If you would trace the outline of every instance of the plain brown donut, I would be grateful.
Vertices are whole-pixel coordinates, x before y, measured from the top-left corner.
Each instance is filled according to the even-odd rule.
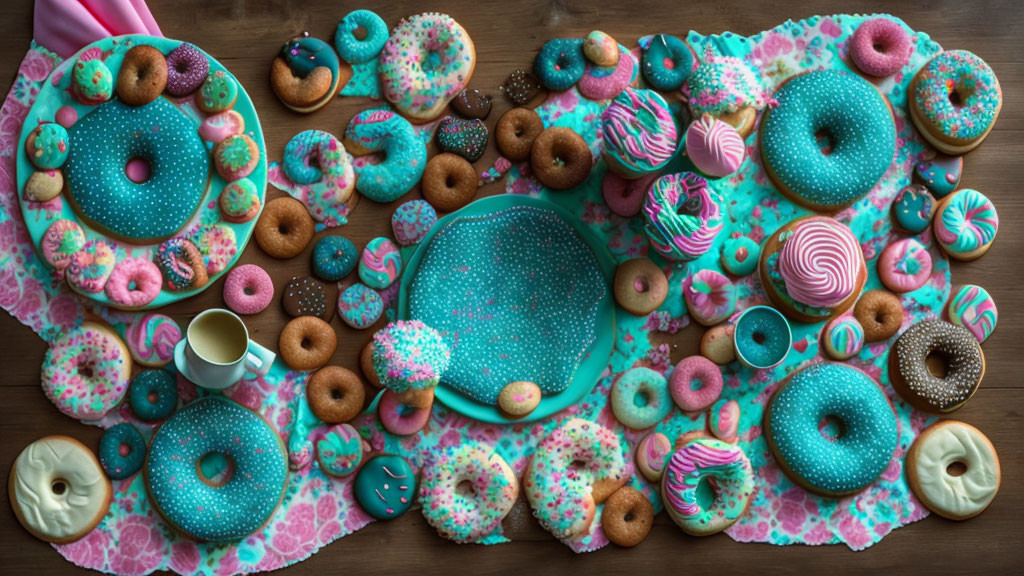
[[[333,328],[326,322],[314,316],[304,316],[290,320],[286,325],[279,336],[279,348],[282,358],[287,365],[294,370],[305,371],[314,370],[323,366],[329,361],[337,346],[337,337]]]
[[[593,166],[593,159],[589,146],[574,130],[563,127],[552,127],[544,130],[535,140],[531,150],[531,168],[534,175],[544,186],[556,190],[564,190],[577,186],[587,178]]]
[[[616,491],[606,500],[601,517],[601,526],[608,539],[619,546],[628,547],[636,546],[646,538],[652,528],[654,516],[653,504],[639,491],[629,486],[624,486]]]
[[[479,183],[479,179],[472,165],[465,159],[457,155],[449,153],[442,153],[431,158],[426,165],[422,179],[422,192],[425,199],[438,210],[445,212],[450,212],[461,208],[470,202],[476,194]]]
[[[261,249],[273,258],[284,259],[291,258],[301,253],[311,241],[315,232],[315,225],[305,206],[293,197],[282,197],[270,201],[266,206],[254,229],[254,236]]]
[[[864,341],[869,343],[887,340],[898,332],[904,319],[904,309],[899,297],[885,290],[872,290],[865,293],[856,304],[854,308],[854,316],[864,329]]]
[[[348,422],[357,416],[362,410],[365,399],[365,391],[361,379],[353,372],[339,366],[326,366],[315,372],[308,380],[306,390],[307,398],[310,408],[317,417],[329,424],[336,424]]]
[[[644,316],[656,310],[666,300],[668,289],[668,282],[664,273],[654,262],[647,258],[636,258],[619,264],[616,269],[613,286],[613,294],[618,304],[628,312],[637,316]]]
[[[514,162],[520,162],[528,159],[535,140],[544,129],[543,121],[535,111],[527,108],[514,108],[506,111],[497,124],[495,137],[498,148],[505,157]]]
[[[129,106],[142,106],[160,97],[166,86],[168,72],[165,56],[157,49],[148,45],[139,45],[130,49],[125,55],[118,76],[116,90],[118,97]]]
[[[364,376],[370,384],[376,388],[382,388],[383,386],[375,370],[372,356],[374,349],[374,344],[372,340],[362,348],[359,360],[361,370]]]

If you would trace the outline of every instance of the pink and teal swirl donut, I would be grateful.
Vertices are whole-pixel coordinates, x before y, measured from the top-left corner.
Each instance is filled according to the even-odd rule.
[[[635,78],[638,70],[638,63],[629,51],[623,45],[615,45],[619,53],[618,63],[611,66],[600,66],[591,62],[587,63],[582,77],[576,85],[583,97],[593,100],[606,100],[614,98],[623,92]]]
[[[917,240],[913,238],[906,238],[886,246],[878,260],[877,267],[879,278],[885,287],[897,293],[903,293],[910,292],[922,287],[931,276],[932,268],[932,259],[927,249]]]
[[[726,320],[736,310],[737,289],[729,278],[716,270],[706,268],[698,270],[684,279],[682,289],[687,310],[695,321],[706,326],[712,326]]]
[[[985,342],[995,329],[998,318],[998,312],[993,298],[983,287],[975,285],[965,285],[958,289],[951,297],[946,309],[949,319],[952,323],[966,328],[978,339],[979,343]]]
[[[662,497],[670,517],[687,533],[698,536],[709,535],[726,529],[738,520],[746,511],[755,489],[751,464],[740,446],[709,438],[695,438],[677,449],[669,459],[662,483]],[[698,500],[698,485],[707,480],[714,481],[715,495],[710,508],[704,508]]]
[[[83,230],[76,222],[71,220],[61,219],[54,222],[48,228],[40,244],[40,248],[43,254],[45,261],[59,271],[68,268],[72,263],[75,254],[84,247],[86,240]]]
[[[362,252],[358,271],[360,280],[369,287],[377,289],[384,289],[392,285],[398,278],[402,271],[402,259],[398,248],[389,238],[379,237],[370,241]]]
[[[637,178],[664,167],[675,154],[678,143],[678,136],[674,120],[666,102],[658,93],[651,90],[627,88],[612,100],[601,116],[601,132],[604,145],[604,155],[612,169],[626,178]]]
[[[848,314],[835,318],[824,326],[822,337],[822,344],[826,353],[835,360],[846,360],[856,355],[862,350],[864,343],[864,328],[853,315]]]
[[[941,203],[933,222],[933,227],[937,241],[948,255],[959,260],[973,260],[983,255],[988,249],[995,238],[998,230],[999,220],[995,206],[986,196],[974,189],[962,189],[945,198]]]
[[[723,224],[719,205],[705,178],[691,171],[662,176],[650,187],[644,207],[645,231],[652,246],[665,258],[675,261],[684,261],[696,259],[710,249],[717,234],[721,231]]]
[[[169,363],[173,358],[174,348],[182,338],[182,332],[178,324],[171,318],[163,314],[151,313],[143,316],[128,326],[125,332],[126,343],[133,359],[145,366],[154,367],[160,367]]]

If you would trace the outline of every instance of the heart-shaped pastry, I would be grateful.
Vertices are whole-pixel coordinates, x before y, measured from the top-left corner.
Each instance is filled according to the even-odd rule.
[[[478,119],[469,120],[451,116],[443,118],[437,129],[437,143],[444,151],[459,155],[471,162],[478,160],[483,154],[486,148],[488,139],[488,129],[482,120]]]

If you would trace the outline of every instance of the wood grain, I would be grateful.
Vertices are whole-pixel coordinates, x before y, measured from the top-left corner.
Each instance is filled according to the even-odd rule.
[[[764,4],[735,0],[695,3],[647,1],[438,0],[432,3],[397,1],[384,6],[322,0],[300,2],[179,0],[151,0],[151,7],[166,36],[196,43],[222,61],[243,82],[260,114],[270,156],[278,159],[290,135],[311,127],[341,134],[349,118],[370,102],[362,99],[337,100],[310,117],[290,113],[274,99],[267,82],[269,62],[285,39],[302,30],[329,40],[339,19],[352,8],[372,7],[388,22],[425,10],[449,12],[467,28],[475,42],[479,56],[472,86],[492,93],[514,67],[528,67],[538,47],[549,38],[579,36],[599,27],[627,45],[645,33],[665,32],[683,36],[692,28],[707,34],[728,30],[749,35],[779,24],[782,19],[850,11],[895,13],[916,30],[924,30],[945,47],[970,49],[992,64],[1006,96],[1001,117],[986,144],[966,157],[963,185],[982,190],[996,202],[1004,226],[989,255],[974,263],[953,265],[954,281],[983,284],[997,300],[1001,314],[998,330],[985,346],[989,369],[981,390],[956,417],[978,426],[992,439],[1001,456],[1004,480],[1001,492],[985,515],[961,524],[933,517],[893,533],[865,552],[853,554],[844,546],[819,547],[740,544],[723,535],[702,539],[687,537],[661,514],[650,537],[635,550],[609,549],[577,557],[539,528],[521,502],[505,524],[513,543],[494,547],[458,546],[438,538],[416,512],[387,523],[378,523],[332,544],[307,561],[279,573],[290,575],[351,572],[362,574],[458,574],[559,573],[588,570],[594,573],[712,572],[805,574],[809,571],[897,570],[900,574],[946,572],[1020,573],[1024,567],[1020,515],[1024,509],[1024,434],[1024,381],[1019,376],[1024,327],[1021,321],[1024,241],[1024,196],[1019,189],[1024,179],[1024,89],[1024,18],[1016,2],[1005,0],[980,3],[940,0],[918,3],[825,1],[812,8],[798,0],[781,0]],[[44,343],[10,316],[0,313],[0,388],[0,478],[5,478],[16,455],[29,442],[45,434],[62,432],[96,447],[100,431],[61,416],[39,390],[39,368],[45,349]],[[84,574],[19,527],[3,491],[4,504],[0,504],[0,574]],[[31,38],[32,2],[11,0],[0,5],[0,70],[6,76],[5,93]],[[352,223],[339,231],[361,246],[375,236],[390,234],[389,217],[394,207],[365,201],[355,210]],[[309,274],[308,253],[286,262],[272,260],[251,245],[240,259],[267,267],[279,290],[292,275]],[[274,349],[284,318],[277,305],[247,321],[256,340]],[[351,368],[372,331],[355,332],[334,321],[341,342],[334,361]],[[198,297],[170,307],[170,313],[183,323],[204,308],[222,305],[220,281]],[[689,328],[671,339],[674,361],[696,352],[699,328]],[[508,105],[499,96],[489,123],[493,124]],[[494,145],[476,166],[483,170],[495,159]],[[493,185],[481,193],[499,192]]]

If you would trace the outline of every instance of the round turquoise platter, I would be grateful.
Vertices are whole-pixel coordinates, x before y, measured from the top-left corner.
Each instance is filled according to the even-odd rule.
[[[420,266],[436,236],[454,222],[483,217],[516,208],[527,207],[553,214],[572,230],[593,255],[604,287],[603,293],[596,305],[595,337],[581,358],[567,385],[560,392],[544,395],[536,409],[524,418],[511,421],[502,415],[496,405],[478,400],[445,383],[444,376],[436,389],[435,397],[452,410],[480,421],[501,424],[539,420],[562,410],[580,401],[595,385],[606,368],[614,345],[616,329],[615,308],[611,287],[616,266],[615,261],[605,246],[577,217],[561,207],[547,201],[523,195],[503,194],[480,199],[438,221],[407,260],[400,286],[398,305],[398,318],[411,320],[411,291]]]
[[[233,266],[249,241],[259,215],[244,223],[234,223],[223,220],[218,204],[219,195],[227,183],[213,168],[212,145],[208,142],[202,142],[211,157],[209,173],[204,191],[192,214],[175,233],[142,243],[114,238],[86,222],[68,197],[67,185],[61,195],[47,202],[29,201],[24,194],[24,187],[34,170],[25,150],[25,140],[40,123],[56,121],[57,111],[64,107],[73,109],[78,122],[117,98],[116,93],[109,102],[93,106],[82,104],[73,97],[70,89],[72,68],[79,57],[102,58],[116,82],[126,51],[137,45],[153,46],[166,56],[183,42],[175,40],[141,35],[125,35],[101,40],[89,45],[59,65],[44,83],[25,120],[17,151],[17,180],[21,210],[30,236],[44,266],[40,244],[49,226],[55,221],[63,219],[75,221],[84,231],[86,240],[106,240],[113,246],[116,260],[130,257],[153,259],[160,244],[167,239],[185,235],[201,226],[214,225],[232,229],[236,243],[234,253],[228,251],[223,269],[209,275],[209,281],[201,287],[187,291],[171,291],[164,288],[154,300],[140,309],[160,307],[192,296],[206,289]],[[260,160],[248,178],[256,185],[262,210],[267,179],[267,162],[265,142],[257,113],[249,96],[234,76],[214,58],[203,52],[209,62],[211,73],[222,72],[238,84],[237,100],[231,109],[240,114],[244,121],[244,133],[253,139],[259,148]],[[165,93],[161,96],[198,128],[207,115],[194,103],[195,93],[178,98]],[[102,290],[95,293],[79,292],[84,296],[103,304],[117,307]]]

